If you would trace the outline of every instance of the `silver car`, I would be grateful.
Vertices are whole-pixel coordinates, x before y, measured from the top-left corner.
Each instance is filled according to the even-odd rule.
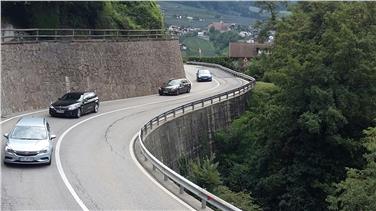
[[[41,117],[22,117],[16,124],[9,134],[7,133],[3,135],[7,139],[6,142],[4,152],[4,163],[31,164],[51,164],[53,145],[52,141],[57,135],[51,135],[50,130],[49,124],[45,118]]]

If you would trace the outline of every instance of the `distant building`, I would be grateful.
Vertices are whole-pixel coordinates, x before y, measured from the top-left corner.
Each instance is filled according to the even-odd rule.
[[[214,29],[219,31],[221,32],[225,32],[230,31],[230,26],[234,25],[233,24],[225,23],[222,21],[218,22],[214,22],[211,24],[209,24],[208,29],[209,30],[213,27]]]
[[[245,31],[241,31],[240,33],[239,31],[239,36],[244,37],[242,38],[247,37],[253,35],[249,32]]]
[[[255,57],[261,53],[262,52],[269,51],[267,50],[271,48],[271,45],[270,44],[250,43],[234,42],[230,42],[229,45],[229,57],[232,58],[243,58],[251,59]]]

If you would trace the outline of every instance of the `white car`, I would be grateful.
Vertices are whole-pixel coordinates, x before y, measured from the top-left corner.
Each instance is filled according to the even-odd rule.
[[[4,153],[4,163],[6,164],[10,163],[23,164],[51,164],[53,145],[52,141],[57,135],[51,135],[49,123],[47,121],[44,117],[23,117],[17,122],[15,127],[8,133],[4,134],[6,141]]]

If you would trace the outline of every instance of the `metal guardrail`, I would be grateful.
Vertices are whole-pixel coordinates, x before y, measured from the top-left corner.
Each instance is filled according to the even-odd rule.
[[[52,41],[88,41],[92,40],[99,41],[122,41],[126,40],[130,41],[139,40],[167,40],[176,39],[178,37],[164,29],[146,30],[133,30],[111,29],[62,29],[36,28],[34,29],[1,29],[1,39],[2,43],[6,44],[11,43],[25,43],[29,42]]]
[[[178,113],[183,114],[189,110],[193,111],[197,108],[201,108],[214,103],[229,99],[231,97],[239,96],[251,90],[255,85],[256,80],[249,76],[232,70],[221,65],[198,62],[187,62],[188,64],[192,64],[213,67],[218,68],[229,73],[246,80],[250,82],[238,88],[219,94],[209,97],[185,104],[165,112],[155,117],[145,124],[141,129],[135,141],[139,140],[141,151],[144,157],[145,161],[150,160],[153,166],[153,170],[157,169],[164,175],[164,179],[166,182],[169,178],[180,186],[180,194],[183,194],[185,189],[190,191],[193,194],[201,199],[201,205],[204,210],[207,203],[208,203],[221,210],[228,210],[239,211],[240,209],[216,196],[195,184],[185,178],[174,171],[164,164],[151,154],[144,144],[144,139],[153,129],[153,125],[158,126],[161,122],[165,122],[176,117]]]

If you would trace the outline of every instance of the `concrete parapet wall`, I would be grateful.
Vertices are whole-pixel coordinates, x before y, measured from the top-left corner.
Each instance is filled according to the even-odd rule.
[[[101,100],[111,100],[152,94],[157,92],[157,87],[163,82],[173,77],[177,78],[184,77],[184,68],[177,39],[170,41],[110,42],[43,42],[39,43],[2,45],[1,86],[1,102],[2,116],[18,112],[29,111],[48,107],[49,103],[55,100],[69,90],[95,90]]]
[[[234,119],[242,114],[246,110],[249,91],[247,93],[237,97],[188,113],[182,116],[167,122],[152,131],[144,140],[145,146],[156,158],[175,171],[178,172],[178,162],[180,158],[192,159],[203,153],[202,152],[203,145],[211,145],[213,134],[219,130],[227,128]]]

